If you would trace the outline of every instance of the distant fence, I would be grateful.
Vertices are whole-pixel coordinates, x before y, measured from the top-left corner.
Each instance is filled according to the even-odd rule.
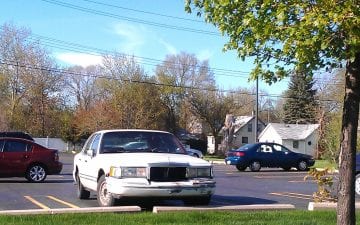
[[[48,148],[55,149],[56,149],[62,152],[76,150],[80,150],[81,148],[81,146],[77,145],[74,146],[73,144],[69,142],[65,142],[60,138],[34,138],[35,142],[39,144]]]

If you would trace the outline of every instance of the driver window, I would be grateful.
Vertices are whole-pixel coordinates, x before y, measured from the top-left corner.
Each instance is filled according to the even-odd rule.
[[[273,145],[274,150],[278,152],[281,152],[282,151],[282,147],[278,145]]]

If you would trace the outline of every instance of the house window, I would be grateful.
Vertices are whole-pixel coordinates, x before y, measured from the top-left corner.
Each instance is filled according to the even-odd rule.
[[[242,142],[243,144],[247,144],[248,142],[248,137],[242,137]]]
[[[294,140],[293,143],[293,147],[294,149],[298,149],[299,147],[299,141],[298,140]]]
[[[247,128],[248,128],[248,132],[252,132],[252,123],[248,123]]]

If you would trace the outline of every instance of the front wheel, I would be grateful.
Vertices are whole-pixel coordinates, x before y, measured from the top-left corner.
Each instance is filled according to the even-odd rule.
[[[360,196],[360,174],[357,174],[355,180],[355,191],[358,196]]]
[[[90,192],[86,190],[85,189],[81,182],[79,177],[77,173],[76,177],[77,187],[77,197],[80,199],[88,199],[90,196]]]
[[[301,160],[298,164],[297,169],[300,171],[304,171],[308,170],[308,166],[306,161],[305,160]]]
[[[97,199],[98,203],[101,207],[105,207],[114,206],[115,204],[115,198],[108,192],[107,187],[105,176],[106,175],[102,175],[99,179],[97,187]]]
[[[44,181],[47,175],[46,169],[42,165],[38,164],[34,164],[36,165],[31,165],[28,169],[26,173],[26,179],[31,182],[37,183],[42,182]]]

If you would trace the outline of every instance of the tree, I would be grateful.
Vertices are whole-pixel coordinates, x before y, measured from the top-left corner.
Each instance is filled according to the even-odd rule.
[[[309,124],[315,123],[316,119],[316,113],[317,105],[315,101],[316,90],[313,89],[314,82],[312,77],[300,72],[292,75],[290,81],[288,89],[285,95],[286,97],[286,101],[283,107],[284,109],[284,122],[290,124],[295,124],[300,123],[304,124],[311,123]]]
[[[355,194],[354,190],[355,166],[355,157],[359,111],[360,79],[360,13],[358,1],[354,0],[331,1],[325,0],[312,1],[284,0],[275,1],[253,0],[225,1],[205,0],[187,0],[184,8],[188,11],[197,10],[198,15],[204,15],[206,21],[217,26],[222,33],[228,35],[229,39],[228,43],[224,46],[225,50],[235,49],[242,60],[248,57],[253,57],[255,67],[251,74],[252,78],[261,77],[270,84],[290,74],[288,70],[305,72],[311,74],[312,71],[327,67],[335,68],[345,61],[346,65],[345,82],[345,91],[341,135],[339,171],[340,175],[337,215],[337,223],[342,225],[347,224],[355,224]]]
[[[168,129],[173,132],[176,132],[179,127],[186,128],[188,119],[190,116],[186,106],[186,98],[193,89],[205,88],[214,85],[215,81],[212,73],[209,68],[208,61],[201,61],[197,59],[195,55],[189,54],[183,52],[177,55],[168,55],[162,63],[156,67],[156,76],[159,83],[164,84],[160,87],[161,99],[167,110],[167,121]],[[184,122],[181,125],[180,122]]]

